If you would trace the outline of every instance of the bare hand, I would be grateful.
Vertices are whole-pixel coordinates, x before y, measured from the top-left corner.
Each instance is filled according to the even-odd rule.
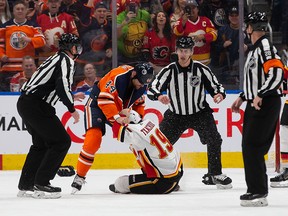
[[[85,97],[85,93],[81,92],[78,92],[74,94],[74,101],[77,101],[82,102],[83,99],[84,101]]]
[[[79,122],[80,116],[78,112],[78,111],[75,110],[72,114],[71,112],[71,114],[74,119],[73,125],[74,124],[75,124]]]
[[[242,105],[243,101],[241,98],[242,97],[238,97],[234,102],[231,107],[232,111],[232,112],[239,113],[240,113],[240,106]]]
[[[224,100],[224,98],[222,94],[219,93],[217,94],[213,97],[214,102],[217,104],[218,104]]]
[[[256,96],[253,101],[253,105],[256,110],[260,110],[261,108],[262,102],[262,98],[261,98],[258,96]]]
[[[166,105],[170,103],[170,100],[168,96],[164,95],[160,95],[158,98],[158,102],[159,101],[162,103]]]
[[[129,123],[129,117],[120,117],[116,119],[116,123],[117,122],[122,125],[125,125]]]

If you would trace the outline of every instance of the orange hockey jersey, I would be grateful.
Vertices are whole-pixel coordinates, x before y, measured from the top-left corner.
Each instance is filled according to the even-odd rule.
[[[17,72],[22,71],[22,58],[27,55],[35,57],[35,49],[41,47],[45,45],[45,39],[40,27],[35,23],[31,21],[27,20],[26,22],[19,24],[14,22],[14,19],[12,19],[0,26],[0,60],[5,54],[8,58],[8,62],[2,64],[2,72]],[[28,43],[26,42],[21,42],[19,39],[22,37],[29,37],[32,41]]]

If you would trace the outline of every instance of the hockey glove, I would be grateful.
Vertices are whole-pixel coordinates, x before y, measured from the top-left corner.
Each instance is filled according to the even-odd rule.
[[[61,177],[69,177],[75,175],[75,171],[73,166],[69,165],[71,166],[60,166],[60,167],[57,172],[57,174]]]

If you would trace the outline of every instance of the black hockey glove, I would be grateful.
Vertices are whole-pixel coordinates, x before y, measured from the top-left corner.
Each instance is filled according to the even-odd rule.
[[[75,171],[73,166],[69,165],[71,166],[60,166],[60,167],[57,172],[57,174],[61,177],[69,177],[75,175]]]

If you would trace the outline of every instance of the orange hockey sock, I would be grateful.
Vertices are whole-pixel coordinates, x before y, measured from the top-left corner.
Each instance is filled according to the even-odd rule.
[[[83,146],[78,158],[77,167],[77,174],[82,177],[85,177],[86,175],[93,163],[94,159],[96,153],[100,147],[102,140],[102,132],[100,128],[91,128],[87,130]]]

